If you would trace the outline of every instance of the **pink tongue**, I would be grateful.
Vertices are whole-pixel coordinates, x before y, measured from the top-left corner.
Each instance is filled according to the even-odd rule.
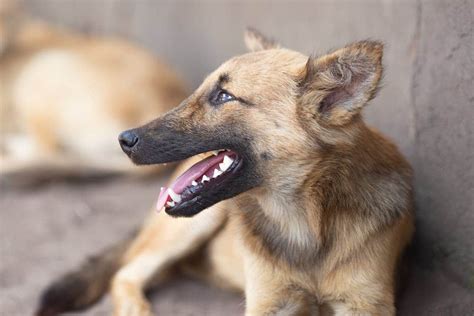
[[[165,205],[168,200],[169,194],[166,187],[161,187],[159,195],[156,206],[157,211],[161,211],[161,210]]]
[[[191,185],[192,181],[196,180],[202,177],[210,168],[223,161],[225,155],[233,156],[231,152],[223,151],[217,155],[213,155],[202,160],[198,162],[191,167],[177,178],[170,186],[170,187],[175,193],[180,194],[184,191],[185,188]],[[159,212],[165,205],[167,201],[171,199],[169,196],[168,189],[167,187],[162,187],[159,195],[156,207]]]

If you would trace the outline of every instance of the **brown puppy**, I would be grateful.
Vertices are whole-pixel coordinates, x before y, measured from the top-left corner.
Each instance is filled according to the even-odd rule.
[[[162,212],[151,216],[136,237],[123,242],[82,268],[53,284],[44,295],[39,315],[49,315],[66,310],[85,307],[99,298],[107,288],[110,279],[116,315],[150,315],[151,311],[142,291],[158,277],[169,275],[169,266],[175,266],[222,286],[242,290],[246,295],[246,315],[308,315],[326,312],[341,315],[394,315],[395,270],[401,255],[413,233],[412,169],[392,143],[364,124],[360,111],[375,94],[382,72],[382,43],[371,41],[357,42],[318,58],[281,48],[254,31],[248,31],[245,39],[252,52],[229,60],[212,73],[194,93],[177,108],[145,126],[122,133],[120,140],[123,149],[136,164],[153,164],[179,160],[214,150],[218,152],[192,166],[161,192],[158,203],[169,215],[191,217],[175,219]],[[200,159],[195,157],[180,167],[175,176]]]
[[[187,96],[183,83],[171,69],[144,50],[122,40],[87,37],[56,29],[24,16],[12,5],[0,7],[0,132],[2,136],[0,143],[0,171],[3,176],[23,173],[26,177],[45,176],[55,173],[108,172],[135,171],[116,145],[117,134],[124,129],[142,124],[178,105]]]

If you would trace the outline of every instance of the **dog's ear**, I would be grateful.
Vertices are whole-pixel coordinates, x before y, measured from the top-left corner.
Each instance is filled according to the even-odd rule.
[[[254,28],[248,27],[245,31],[244,35],[244,39],[247,49],[252,52],[276,48],[280,47],[276,42],[268,38]]]
[[[361,41],[349,45],[319,58],[309,57],[300,80],[300,103],[311,106],[316,113],[316,117],[320,117],[324,121],[333,125],[343,125],[350,121],[375,94],[382,75],[382,66],[383,44],[376,41]]]

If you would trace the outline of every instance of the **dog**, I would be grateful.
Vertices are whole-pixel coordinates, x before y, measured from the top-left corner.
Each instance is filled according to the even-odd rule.
[[[55,315],[61,312],[85,308],[99,299],[109,288],[114,302],[114,315],[153,315],[143,293],[144,289],[177,271],[192,274],[219,286],[245,293],[247,315],[395,315],[396,269],[414,231],[412,169],[393,143],[364,123],[360,111],[375,96],[382,74],[383,45],[375,40],[356,42],[319,57],[311,57],[282,47],[251,28],[244,37],[251,52],[228,60],[205,79],[201,86],[176,108],[144,126],[123,132],[119,138],[123,151],[138,165],[158,164],[188,159],[176,171],[168,187],[161,190],[156,209],[165,211],[150,216],[139,231],[52,284],[43,294],[37,315]]]
[[[59,29],[28,17],[10,1],[0,8],[0,96],[1,112],[0,171],[2,176],[12,181],[23,178],[30,182],[34,178],[44,178],[59,176],[138,172],[144,173],[137,168],[133,168],[115,143],[116,135],[121,131],[144,123],[178,105],[187,95],[186,85],[170,67],[157,59],[145,50],[120,39],[85,36]]]

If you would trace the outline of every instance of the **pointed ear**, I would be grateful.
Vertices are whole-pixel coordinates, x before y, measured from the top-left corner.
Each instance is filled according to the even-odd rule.
[[[253,52],[270,49],[277,48],[280,46],[274,41],[273,40],[266,37],[261,33],[255,29],[250,27],[248,27],[245,31],[244,35],[244,39],[246,46],[247,47],[249,51]]]
[[[305,67],[300,85],[301,104],[313,107],[316,112],[316,116],[333,125],[342,125],[347,123],[362,109],[365,104],[375,96],[382,73],[382,66],[383,44],[376,41],[361,41],[349,45],[317,59],[310,57]]]

